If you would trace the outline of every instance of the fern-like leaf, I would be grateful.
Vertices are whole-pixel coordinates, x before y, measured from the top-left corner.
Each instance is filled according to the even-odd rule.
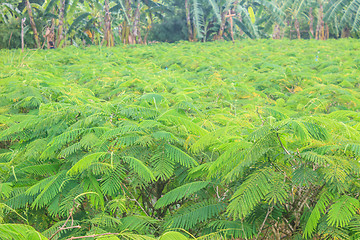
[[[105,175],[104,179],[101,185],[101,188],[104,193],[104,194],[108,194],[112,196],[114,196],[118,194],[121,188],[122,180],[123,180],[125,176],[125,172],[123,167],[119,164],[112,169],[113,170],[106,175]]]
[[[169,231],[171,232],[167,232],[161,235],[162,236],[158,239],[161,240],[187,240],[189,239],[182,234],[178,232]]]
[[[264,168],[252,174],[242,183],[237,191],[233,195],[230,203],[227,210],[230,215],[237,219],[237,218],[242,219],[248,215],[261,200],[265,198],[265,197],[271,190],[271,184],[268,180],[272,178],[272,170],[268,168]]]
[[[176,162],[188,168],[190,168],[198,165],[198,164],[194,159],[184,152],[178,148],[174,146],[169,144],[165,144],[165,153],[167,156],[168,157],[175,162]]]
[[[352,197],[344,195],[333,204],[330,208],[328,216],[328,221],[331,226],[339,227],[337,226],[343,227],[347,225],[350,221],[353,216],[360,210],[360,201]]]
[[[210,182],[206,181],[197,181],[199,182],[194,182],[186,184],[172,190],[167,193],[156,202],[155,206],[156,208],[160,208],[174,203],[179,200],[189,196],[202,189],[206,187]]]
[[[28,225],[20,224],[0,224],[0,239],[25,240],[46,240],[48,239],[44,236],[39,232],[38,232],[32,227]]]
[[[53,179],[46,184],[40,193],[36,198],[32,204],[32,207],[36,208],[40,208],[50,203],[51,200],[59,193],[61,189],[60,188],[62,184],[66,181],[66,171],[64,170],[60,172],[56,175],[55,175]]]
[[[75,175],[83,171],[88,168],[91,164],[95,163],[103,159],[107,154],[106,152],[99,152],[91,154],[90,154],[84,157],[80,160],[73,166],[68,170],[67,174],[71,175]]]
[[[191,229],[197,224],[201,222],[208,221],[212,218],[218,216],[221,212],[225,210],[225,205],[223,202],[219,202],[212,200],[206,200],[195,204],[180,208],[177,212],[168,219],[166,225],[176,228]]]
[[[134,172],[137,173],[138,176],[146,182],[149,182],[155,180],[155,178],[151,170],[140,160],[136,158],[132,157],[124,157],[124,161],[128,163]]]
[[[310,216],[307,222],[303,233],[303,237],[307,239],[311,237],[318,224],[321,214],[325,214],[326,209],[330,202],[334,197],[330,192],[326,191],[324,191],[321,195],[315,206],[312,211]]]

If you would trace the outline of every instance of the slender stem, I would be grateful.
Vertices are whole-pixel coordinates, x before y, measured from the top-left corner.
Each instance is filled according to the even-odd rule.
[[[57,234],[61,231],[69,229],[77,228],[81,228],[81,226],[77,225],[78,226],[73,226],[73,212],[75,208],[75,202],[73,199],[73,207],[70,209],[68,218],[66,220],[62,227],[59,228],[49,239],[49,240],[53,239],[56,235]],[[69,227],[65,227],[68,222],[70,219],[70,217],[72,221],[71,222],[71,226]]]
[[[97,234],[85,236],[73,237],[66,239],[69,240],[79,239],[86,238],[91,238],[100,236],[113,235],[118,235],[121,233],[104,233],[102,234]]]
[[[257,236],[255,240],[257,240],[259,237],[265,224],[266,220],[267,220],[269,215],[272,211],[273,210],[273,206],[269,206],[267,213],[263,222],[260,228]]]
[[[134,196],[128,189],[125,185],[124,186],[128,191],[133,198],[134,199],[128,198],[130,199],[128,200],[135,201],[137,204],[142,210],[146,215],[147,216],[149,217],[149,215],[145,210]],[[124,188],[123,190],[122,185],[122,184],[120,184],[121,187],[125,194]]]
[[[245,229],[244,228],[243,221],[241,221],[242,230],[244,234],[245,240],[249,240],[248,239],[246,235]]]
[[[258,110],[259,109],[256,109],[256,113],[257,113],[259,117],[262,122],[261,126],[263,126],[265,122]]]
[[[285,148],[282,142],[278,133],[276,133],[278,140],[281,146],[286,153],[286,154],[291,155],[289,151]]]

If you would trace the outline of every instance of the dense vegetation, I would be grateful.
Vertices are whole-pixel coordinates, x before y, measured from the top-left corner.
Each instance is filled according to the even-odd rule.
[[[143,45],[109,48],[96,47],[30,51],[4,50],[0,52],[0,212],[0,239],[78,239],[74,237],[114,233],[118,235],[104,235],[108,239],[184,239],[224,239],[358,239],[360,232],[359,173],[360,137],[359,42],[355,40],[305,41],[280,41],[258,40],[256,41],[165,44]]]
[[[282,38],[313,39],[344,38],[351,37],[358,38],[358,33],[360,29],[360,0],[5,0],[0,0],[0,48],[18,48],[22,47],[21,31],[24,37],[24,46],[30,48],[50,48],[49,41],[54,42],[55,47],[90,45],[104,45],[111,46],[123,44],[146,44],[150,41],[171,42],[182,40],[196,41],[231,40],[250,38],[271,38],[278,39]]]

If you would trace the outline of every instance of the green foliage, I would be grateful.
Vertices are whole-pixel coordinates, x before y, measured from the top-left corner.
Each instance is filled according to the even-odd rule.
[[[198,182],[194,182],[186,184],[183,185],[166,193],[162,198],[157,201],[155,207],[160,208],[170,204],[172,204],[184,198],[189,196],[206,187],[209,183],[210,182],[205,181],[202,181]]]
[[[271,190],[270,186],[269,179],[272,179],[271,172],[269,168],[265,168],[253,174],[241,184],[240,188],[236,191],[232,197],[232,201],[229,205],[229,212],[234,218],[238,218],[242,219],[248,215],[254,208]]]
[[[258,40],[230,43],[226,42],[161,44],[146,46],[107,48],[90,47],[85,50],[73,47],[48,51],[1,51],[0,66],[0,203],[1,238],[21,238],[36,230],[48,239],[55,233],[57,239],[112,233],[113,235],[101,235],[100,239],[229,239],[234,238],[251,239],[274,238],[285,233],[290,239],[348,239],[357,239],[359,235],[359,215],[360,133],[358,60],[354,53],[360,44],[353,40],[314,42]],[[227,5],[219,1],[212,1],[212,6],[202,7],[204,12],[218,9],[220,14]],[[259,18],[257,6],[253,6],[256,25]],[[12,224],[22,224],[17,233]]]
[[[168,218],[166,222],[166,225],[176,228],[188,229],[192,229],[195,225],[205,221],[209,221],[213,218],[215,218],[220,215],[223,210],[225,210],[225,204],[221,202],[204,200],[205,201],[197,203],[193,205],[181,207],[177,212],[177,213]]]
[[[178,232],[166,232],[168,233],[164,233],[159,239],[160,240],[186,240],[189,239],[185,237],[185,236]]]
[[[47,238],[30,226],[26,225],[18,224],[0,224],[0,238],[4,239],[23,240],[46,240],[49,238]]]

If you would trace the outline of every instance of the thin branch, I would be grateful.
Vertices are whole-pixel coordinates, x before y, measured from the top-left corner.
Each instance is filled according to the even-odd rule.
[[[249,240],[248,239],[246,235],[246,233],[244,227],[243,221],[241,221],[242,230],[244,234],[245,240]]]
[[[218,186],[216,186],[216,190],[214,187],[214,189],[216,192],[217,198],[220,199]]]
[[[77,228],[81,228],[81,226],[77,225],[78,226],[73,226],[73,212],[75,209],[75,200],[73,200],[73,207],[70,209],[68,218],[66,220],[64,224],[49,238],[49,240],[53,239],[60,231],[71,229]],[[67,222],[68,223],[71,218],[71,225],[70,227],[66,227]]]
[[[291,155],[289,151],[285,148],[282,142],[278,133],[276,133],[278,140],[281,146],[286,153],[286,154]]]
[[[133,194],[129,191],[127,187],[124,185],[124,186],[128,191],[132,197],[134,199],[129,198],[129,200],[134,201],[137,203],[137,204],[142,210],[146,215],[146,216],[150,217],[149,215],[141,205],[136,199]],[[124,193],[126,192],[124,190],[121,183],[120,185],[121,187]]]
[[[259,236],[261,233],[266,221],[267,221],[269,215],[272,211],[273,210],[273,206],[269,206],[267,213],[263,222],[260,228],[257,236],[255,240],[256,240],[260,237]]]
[[[259,117],[262,122],[261,126],[263,126],[265,122],[265,121],[262,117],[258,110],[259,109],[256,109],[256,113],[257,113]]]
[[[293,228],[285,217],[283,217],[283,221],[284,219],[286,223],[289,228],[292,232],[294,232],[294,228]]]
[[[73,237],[66,239],[67,240],[81,239],[86,238],[91,238],[100,236],[113,235],[118,235],[121,233],[104,233],[102,234],[97,234],[85,236]]]

